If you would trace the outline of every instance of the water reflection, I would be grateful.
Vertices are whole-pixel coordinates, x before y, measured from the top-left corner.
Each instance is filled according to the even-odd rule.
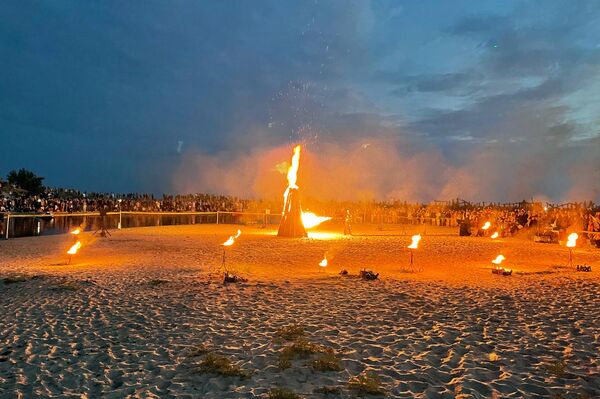
[[[101,227],[103,219],[99,216],[79,216],[75,215],[59,216],[41,215],[36,217],[18,218],[12,217],[10,221],[9,234],[10,238],[64,234],[77,227],[83,226],[85,231],[98,231]],[[217,224],[217,213],[201,215],[179,215],[175,214],[161,215],[142,215],[138,214],[134,215],[124,214],[121,217],[117,214],[105,216],[105,225],[107,229],[117,229],[120,223],[123,228],[198,224]],[[238,224],[261,225],[265,223],[274,224],[279,223],[279,215],[267,215],[227,214],[220,213],[218,217],[219,223],[228,224]],[[6,232],[6,216],[0,222],[0,237],[5,238]]]

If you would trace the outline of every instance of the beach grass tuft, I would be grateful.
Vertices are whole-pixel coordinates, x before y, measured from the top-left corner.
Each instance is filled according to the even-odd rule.
[[[227,357],[211,353],[208,353],[199,365],[199,371],[203,373],[215,374],[225,376],[236,376],[244,379],[250,377],[251,373],[232,363]]]
[[[189,356],[192,357],[196,357],[204,355],[212,351],[211,350],[211,349],[207,344],[201,343],[190,348]]]
[[[169,281],[162,279],[153,279],[148,282],[148,284],[151,286],[157,286],[166,284]]]
[[[373,373],[365,372],[357,376],[351,378],[348,382],[348,388],[353,391],[360,395],[381,395],[385,394],[385,390],[382,386],[380,377]]]
[[[20,283],[29,281],[31,278],[26,276],[20,275],[9,275],[11,276],[4,277],[2,281],[6,285]]]
[[[566,362],[561,360],[558,360],[551,363],[544,365],[544,367],[548,373],[553,375],[557,377],[562,377],[566,374],[567,370],[567,366]]]
[[[77,282],[69,281],[68,282],[64,282],[52,287],[52,290],[59,291],[70,291],[72,292],[77,291],[81,288],[79,284]]]
[[[317,388],[314,391],[315,393],[327,396],[330,395],[340,395],[342,392],[342,388],[337,386],[325,386]]]
[[[326,348],[320,345],[312,343],[305,338],[299,338],[284,348],[280,354],[279,367],[281,369],[290,368],[292,360],[300,358],[304,358],[308,356],[313,354],[322,353],[326,352]]]
[[[268,399],[301,399],[301,396],[289,389],[285,388],[272,388],[269,393]]]
[[[333,350],[329,349],[323,354],[318,357],[312,361],[310,363],[311,368],[316,371],[326,372],[329,371],[339,371],[343,370],[343,369],[340,363],[340,359],[336,356]]]
[[[275,334],[276,338],[286,341],[293,341],[303,337],[306,335],[304,327],[296,324],[285,326],[278,329]]]

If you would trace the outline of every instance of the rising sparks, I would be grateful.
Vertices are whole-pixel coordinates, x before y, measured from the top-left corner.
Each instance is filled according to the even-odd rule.
[[[576,246],[577,239],[579,238],[579,237],[577,233],[572,233],[568,236],[567,240],[566,247],[571,248],[577,247]]]
[[[241,235],[241,230],[238,230],[236,235],[232,236],[229,237],[228,240],[221,244],[222,246],[227,247],[232,246],[235,242],[237,238]]]
[[[502,255],[498,255],[492,262],[493,264],[500,265],[506,258]]]
[[[81,247],[82,245],[80,241],[77,241],[67,252],[67,254],[71,255],[75,255]]]
[[[420,241],[421,239],[421,235],[419,234],[412,236],[412,243],[406,248],[413,249],[417,249]]]

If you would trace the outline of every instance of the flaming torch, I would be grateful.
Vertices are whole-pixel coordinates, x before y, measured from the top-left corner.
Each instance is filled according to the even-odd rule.
[[[577,240],[579,237],[577,233],[571,233],[567,238],[566,247],[570,248],[569,249],[569,261],[568,266],[573,266],[573,249],[574,247],[575,249]]]
[[[318,264],[320,268],[320,272],[322,270],[324,270],[324,268],[328,266],[327,253],[325,253],[323,259],[323,260]]]
[[[226,262],[226,249],[227,247],[231,247],[235,242],[237,238],[241,235],[241,230],[238,229],[237,234],[229,237],[225,242],[220,245],[223,247],[222,263],[222,267],[227,273]]]
[[[68,264],[70,264],[73,255],[77,254],[78,250],[82,247],[81,241],[78,241],[74,244],[73,244],[67,252],[68,256],[69,254],[69,259]]]
[[[422,237],[420,236],[422,235],[418,234],[412,236],[412,240],[411,244],[407,247],[410,251],[410,266],[413,267],[414,265],[414,250],[416,250]]]

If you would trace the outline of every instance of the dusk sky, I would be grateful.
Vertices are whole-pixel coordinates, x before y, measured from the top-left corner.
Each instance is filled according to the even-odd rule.
[[[596,1],[129,1],[29,1],[11,0],[0,3],[0,175],[4,177],[9,170],[24,167],[46,177],[46,185],[101,191],[159,193],[177,191],[172,179],[190,153],[237,156],[257,148],[283,146],[310,137],[313,142],[354,142],[364,136],[442,157],[444,166],[468,170],[479,151],[490,155],[492,164],[508,182],[532,171],[532,176],[506,196],[542,195],[556,200],[578,195],[600,200],[600,3]],[[489,200],[490,190],[476,198]]]

